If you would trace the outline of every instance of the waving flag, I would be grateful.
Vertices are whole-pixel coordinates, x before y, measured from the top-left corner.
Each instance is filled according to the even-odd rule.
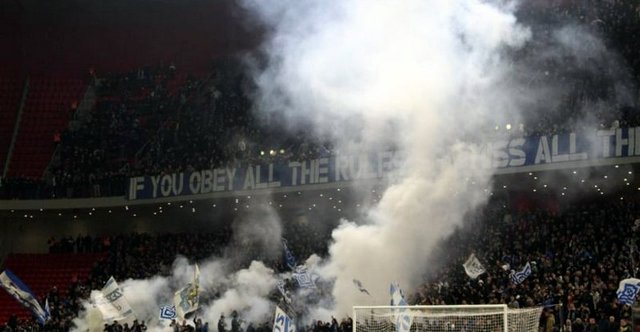
[[[273,332],[296,332],[295,325],[293,321],[283,310],[276,306],[275,316],[273,326]]]
[[[394,311],[396,312],[394,322],[397,332],[409,332],[412,324],[412,318],[408,309],[404,308]],[[408,304],[398,284],[396,283],[391,283],[390,286],[391,306],[407,306]]]
[[[510,277],[513,284],[517,285],[523,282],[527,277],[531,275],[532,271],[531,267],[529,262],[526,264],[521,271],[515,272],[515,271],[511,273]]]
[[[115,320],[120,321],[125,321],[135,319],[133,311],[125,297],[123,291],[112,276],[107,282],[101,291],[93,291],[91,295],[91,302],[95,308],[97,308],[101,313],[105,322],[111,322]]]
[[[315,288],[315,284],[313,280],[306,267],[307,266],[299,266],[295,268],[295,271],[292,276],[298,283],[301,288]]]
[[[356,279],[353,279],[354,286],[355,285],[358,289],[359,291],[365,293],[370,296],[372,295],[363,287],[362,282]]]
[[[282,239],[283,246],[285,258],[286,263],[289,268],[293,270],[295,269],[297,265],[296,260],[293,254],[289,248],[285,239]]]
[[[199,303],[199,268],[197,264],[195,266],[194,277],[192,281],[183,288],[178,291],[174,294],[174,303],[176,310],[176,314],[180,319],[184,319],[185,315],[198,309]]]
[[[640,291],[640,279],[634,278],[623,279],[619,284],[619,287],[616,293],[618,298],[618,302],[625,304],[632,305],[635,303],[637,295]]]
[[[470,278],[475,279],[480,275],[486,272],[486,270],[476,256],[472,253],[463,265],[464,268],[466,273]]]
[[[7,292],[24,306],[33,312],[33,313],[41,324],[44,324],[48,318],[48,314],[41,306],[37,300],[36,297],[26,284],[25,284],[15,275],[10,270],[5,270],[0,276],[0,284]]]
[[[175,306],[173,306],[165,305],[160,308],[160,316],[159,314],[160,319],[164,319],[169,320],[174,319],[177,317],[176,310]]]

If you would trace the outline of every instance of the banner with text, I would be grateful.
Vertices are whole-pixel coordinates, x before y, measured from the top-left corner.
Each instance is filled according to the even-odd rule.
[[[235,167],[224,167],[199,171],[129,178],[127,199],[132,200],[238,191],[267,189],[370,179],[383,178],[396,168],[400,161],[393,150],[352,156],[339,155],[309,160],[284,160],[255,165],[247,164]],[[640,127],[602,130],[535,137],[521,137],[494,141],[485,147],[485,151],[491,158],[494,167],[503,170],[535,170],[536,166],[548,165],[560,167],[563,163],[596,161],[614,158],[626,158],[640,156]]]

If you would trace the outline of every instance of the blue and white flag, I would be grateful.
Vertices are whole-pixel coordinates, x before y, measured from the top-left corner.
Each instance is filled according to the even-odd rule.
[[[0,284],[7,292],[24,306],[33,312],[37,319],[42,324],[44,324],[48,318],[46,311],[42,307],[37,300],[36,297],[26,284],[25,284],[15,275],[10,270],[5,270],[0,276]]]
[[[171,305],[165,305],[160,308],[160,316],[159,314],[160,319],[171,320],[176,318],[177,316],[176,310],[175,306]]]
[[[198,265],[196,263],[195,267],[194,276],[193,280],[184,287],[176,292],[174,295],[174,303],[176,310],[177,315],[180,319],[184,319],[187,314],[194,311],[198,309],[199,303],[199,276],[200,274]]]
[[[295,268],[295,270],[292,275],[293,277],[298,283],[301,288],[315,288],[315,284],[313,280],[306,267],[304,266],[299,266]]]
[[[396,332],[409,332],[412,324],[412,317],[409,310],[406,308],[402,308],[395,311],[394,318],[394,323],[396,327]],[[402,291],[397,283],[391,283],[390,286],[391,306],[407,306],[408,304],[402,292]]]
[[[294,322],[283,310],[276,306],[274,322],[273,327],[273,332],[295,332],[296,330]]]
[[[293,270],[295,269],[297,265],[295,257],[289,248],[285,239],[282,239],[283,246],[285,258],[286,263],[289,268]]]
[[[529,261],[523,268],[522,270],[517,272],[513,271],[512,272],[510,276],[511,280],[513,284],[517,285],[523,282],[527,277],[531,275],[532,271]]]
[[[404,306],[408,305],[404,297],[404,295],[402,291],[397,283],[391,283],[390,286],[390,294],[391,298],[390,305],[393,306]]]
[[[619,284],[619,287],[616,293],[619,302],[624,304],[631,305],[635,303],[637,295],[640,291],[640,279],[634,278],[623,279]]]

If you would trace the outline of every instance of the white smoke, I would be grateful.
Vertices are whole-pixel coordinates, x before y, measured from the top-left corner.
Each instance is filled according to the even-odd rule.
[[[232,275],[226,286],[226,291],[203,310],[203,315],[206,320],[210,322],[217,322],[221,315],[228,317],[233,311],[237,311],[243,319],[249,322],[262,322],[273,313],[273,303],[267,299],[268,295],[275,287],[277,281],[273,270],[267,267],[261,262],[253,261],[247,269],[240,270]]]
[[[277,212],[267,204],[255,204],[253,207],[245,212],[241,212],[232,225],[232,243],[227,249],[225,253],[226,257],[238,264],[244,265],[254,259],[265,260],[263,261],[271,260],[281,255],[281,248],[280,241],[282,237],[282,226]]]
[[[339,151],[375,151],[381,141],[397,146],[403,159],[399,170],[400,178],[386,190],[380,202],[356,224],[346,221],[334,231],[329,260],[322,269],[323,278],[335,279],[333,312],[340,315],[348,314],[352,305],[388,303],[388,284],[395,280],[408,290],[417,286],[428,269],[429,253],[435,244],[462,224],[465,215],[485,202],[492,173],[489,156],[481,147],[487,142],[483,131],[506,118],[516,118],[523,102],[522,89],[514,78],[517,69],[505,54],[523,47],[531,36],[529,30],[517,23],[510,4],[476,0],[392,1],[329,0],[307,1],[271,1],[255,0],[246,3],[268,26],[270,40],[265,47],[268,65],[256,74],[260,111],[282,112],[304,124],[312,124],[316,133],[324,135],[332,132]],[[352,284],[354,278],[361,280],[373,296],[362,295]]]
[[[172,300],[172,294],[166,291],[169,287],[169,279],[157,276],[146,280],[137,280],[129,279],[119,283],[119,285],[139,321],[145,321],[145,323],[153,324],[157,323],[161,304],[169,304]],[[114,322],[103,322],[102,316],[97,308],[93,308],[89,301],[82,302],[84,310],[73,322],[76,331],[102,331],[105,323],[110,324]],[[93,290],[92,294],[99,291]],[[130,327],[132,322],[128,321]]]
[[[262,322],[269,319],[273,313],[273,304],[268,298],[269,293],[274,291],[277,277],[272,270],[259,261],[251,261],[253,256],[257,255],[264,259],[272,259],[278,254],[281,235],[281,224],[276,212],[265,204],[256,204],[253,209],[237,218],[232,225],[233,233],[232,241],[224,252],[223,257],[213,257],[199,263],[200,275],[200,307],[193,318],[200,318],[213,328],[221,315],[225,315],[229,326],[232,311],[237,311],[242,319],[251,322]],[[138,321],[145,321],[149,331],[170,331],[169,322],[159,320],[160,306],[173,305],[174,292],[191,282],[194,276],[194,263],[179,255],[173,263],[170,276],[165,277],[157,276],[142,280],[129,279],[118,282]],[[101,314],[87,300],[82,303],[83,310],[73,322],[75,331],[102,331],[104,322]],[[247,265],[241,265],[241,261],[248,261]],[[191,319],[186,322],[192,324]]]
[[[531,44],[532,31],[516,22],[513,3],[509,1],[461,0],[407,0],[400,2],[380,0],[245,0],[244,5],[266,25],[268,37],[263,49],[268,65],[253,68],[257,85],[256,106],[260,112],[281,112],[293,124],[312,134],[333,139],[335,151],[348,154],[396,146],[398,159],[398,173],[377,204],[354,221],[343,220],[333,234],[328,258],[324,261],[313,255],[305,264],[333,286],[331,298],[319,302],[309,316],[326,321],[331,314],[342,316],[349,314],[353,305],[389,303],[388,286],[394,280],[409,292],[422,281],[422,276],[429,272],[430,254],[436,243],[462,225],[466,215],[474,211],[486,201],[492,174],[490,155],[484,148],[491,139],[486,130],[507,120],[516,122],[524,109],[540,103],[541,97],[558,96],[560,90],[540,84],[532,88],[536,60],[527,63],[513,62],[514,54]],[[227,318],[234,309],[247,321],[260,322],[272,315],[273,306],[267,298],[279,277],[262,263],[255,261],[238,270],[238,261],[249,263],[257,249],[268,261],[278,254],[282,229],[277,214],[269,209],[256,209],[257,213],[240,217],[235,224],[232,244],[221,258],[213,258],[200,264],[202,295],[200,315],[213,326],[223,313]],[[174,263],[172,277],[122,282],[134,310],[149,318],[151,331],[163,330],[155,318],[159,306],[170,303],[173,292],[190,280],[194,266],[182,257]],[[522,55],[541,61],[569,53],[580,67],[591,52],[604,46],[578,29],[564,29],[551,36],[565,53],[535,45],[533,54]],[[87,310],[76,322],[77,330],[82,330],[98,321],[95,311]],[[366,296],[353,286],[353,279],[359,279],[373,296]]]

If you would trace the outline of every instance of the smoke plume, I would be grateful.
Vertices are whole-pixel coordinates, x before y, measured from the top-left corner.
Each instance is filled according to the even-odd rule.
[[[344,221],[334,232],[328,260],[321,269],[323,278],[335,279],[333,312],[340,315],[348,314],[353,304],[388,304],[388,284],[395,280],[408,290],[419,284],[424,273],[428,272],[429,252],[435,244],[462,224],[465,215],[487,200],[487,195],[483,189],[488,187],[492,174],[489,157],[481,148],[488,140],[483,133],[495,123],[517,117],[526,98],[521,96],[519,82],[513,78],[516,65],[507,54],[521,49],[531,37],[531,30],[518,24],[513,14],[514,6],[475,0],[405,1],[401,4],[388,1],[248,1],[247,5],[268,27],[270,38],[264,48],[268,65],[254,74],[259,90],[257,98],[260,111],[282,113],[302,125],[311,126],[317,135],[333,137],[336,150],[342,153],[357,153],[378,150],[380,145],[395,146],[401,160],[397,180],[388,187],[378,205],[355,222]],[[373,296],[369,297],[354,289],[353,278],[363,281]]]
[[[204,322],[209,322],[213,329],[221,315],[226,315],[227,326],[230,326],[231,313],[236,310],[242,319],[251,322],[265,322],[273,313],[273,305],[267,296],[275,289],[277,275],[262,262],[253,260],[257,258],[267,261],[279,256],[281,233],[281,223],[275,211],[266,204],[256,204],[254,208],[238,217],[232,224],[233,234],[231,242],[225,249],[222,257],[212,257],[199,263],[200,275],[200,309],[186,322],[191,323],[191,319],[198,317]],[[156,276],[142,280],[129,279],[118,282],[138,321],[145,321],[149,331],[171,331],[168,320],[159,320],[159,311],[161,306],[174,304],[173,293],[193,280],[194,273],[194,263],[179,255],[173,263],[169,277]],[[102,331],[104,323],[114,323],[102,321],[102,314],[88,301],[83,301],[81,314],[73,322],[75,331]]]
[[[256,85],[255,107],[258,112],[281,115],[293,129],[333,142],[333,152],[346,155],[394,148],[397,168],[380,201],[353,220],[343,220],[333,232],[328,258],[313,256],[305,264],[332,290],[326,298],[315,301],[308,318],[327,320],[331,314],[341,317],[349,314],[353,305],[382,305],[389,302],[388,285],[395,280],[408,292],[421,283],[437,258],[430,255],[437,243],[464,224],[465,218],[487,201],[493,171],[490,152],[486,148],[495,137],[489,134],[495,126],[537,116],[539,110],[559,107],[563,94],[572,92],[562,75],[599,67],[610,68],[612,59],[601,42],[582,27],[558,25],[550,32],[517,22],[515,3],[507,0],[408,0],[400,2],[380,0],[243,0],[243,7],[265,26],[267,38],[250,70]],[[280,277],[262,262],[252,261],[257,257],[266,261],[278,258],[282,227],[276,212],[266,207],[259,207],[254,214],[241,215],[235,222],[231,244],[222,257],[214,257],[200,264],[202,294],[200,316],[213,325],[221,315],[236,310],[248,321],[261,322],[274,312],[268,297]],[[179,259],[174,263],[172,276],[154,278],[142,281],[128,280],[122,283],[134,310],[152,322],[150,330],[163,330],[153,310],[171,302],[170,294],[190,280],[194,266],[185,259]],[[97,316],[86,303],[86,311],[75,322],[78,330],[85,330]],[[616,86],[615,100],[627,100],[626,87]],[[353,284],[353,279],[360,280],[372,296],[361,293]],[[606,70],[615,82],[617,73]]]

